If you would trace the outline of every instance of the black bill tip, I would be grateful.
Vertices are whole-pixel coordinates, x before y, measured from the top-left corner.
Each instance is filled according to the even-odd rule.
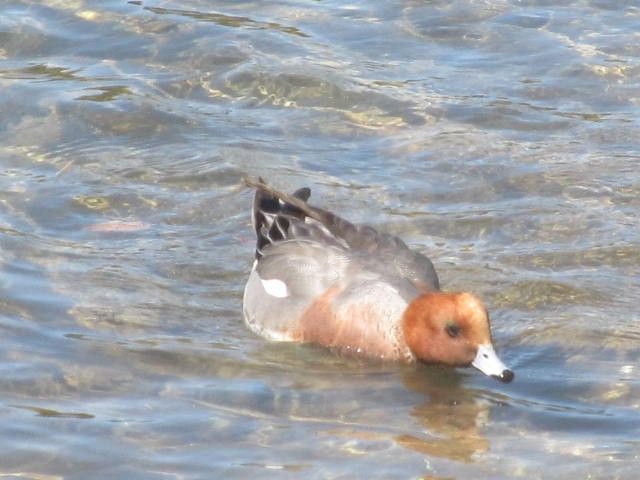
[[[515,375],[512,370],[506,369],[504,370],[503,370],[501,374],[497,375],[493,375],[493,378],[495,378],[499,380],[504,383],[509,383],[514,379]]]

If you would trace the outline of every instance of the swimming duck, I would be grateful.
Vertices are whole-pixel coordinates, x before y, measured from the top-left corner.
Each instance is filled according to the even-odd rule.
[[[493,349],[488,312],[481,300],[469,292],[443,292],[432,262],[425,256],[411,249],[398,237],[382,233],[367,225],[355,225],[329,211],[309,205],[310,188],[302,188],[290,194],[278,191],[259,179],[246,181],[255,191],[252,213],[252,224],[257,236],[255,260],[244,291],[243,312],[246,324],[254,332],[270,340],[313,343],[351,354],[405,362],[421,362],[459,367],[473,366],[486,374],[506,383],[513,381],[514,373],[503,364]]]

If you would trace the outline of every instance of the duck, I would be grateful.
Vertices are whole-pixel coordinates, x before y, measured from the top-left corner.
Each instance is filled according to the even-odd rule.
[[[246,185],[255,190],[251,218],[256,237],[255,259],[244,290],[243,307],[244,322],[252,332],[272,341],[314,344],[345,354],[408,363],[418,362],[456,367],[474,367],[486,375],[506,383],[514,380],[514,374],[500,359],[493,346],[488,310],[478,296],[472,293],[443,291],[433,263],[427,256],[410,248],[397,236],[380,232],[366,224],[356,225],[329,211],[309,204],[311,190],[305,186],[290,194],[277,190],[260,178],[247,178]]]

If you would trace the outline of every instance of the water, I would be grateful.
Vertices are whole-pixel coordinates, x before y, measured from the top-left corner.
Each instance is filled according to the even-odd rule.
[[[636,1],[467,1],[314,2],[7,0],[0,5],[0,360],[0,475],[9,478],[55,479],[114,478],[559,478],[636,478],[640,451],[640,244],[638,235],[640,135],[640,8]],[[490,307],[497,350],[517,374],[513,384],[503,385],[473,371],[374,363],[344,358],[314,347],[271,344],[251,334],[241,322],[241,293],[252,260],[253,238],[249,223],[250,194],[240,179],[261,175],[283,190],[310,185],[315,203],[397,235],[432,257],[446,289],[477,291]]]

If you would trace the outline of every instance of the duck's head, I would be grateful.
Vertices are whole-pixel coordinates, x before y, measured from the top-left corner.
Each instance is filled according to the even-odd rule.
[[[515,374],[504,365],[497,355],[492,344],[489,318],[486,308],[479,298],[469,293],[451,293],[438,291],[423,294],[412,301],[405,311],[403,319],[403,329],[406,342],[417,359],[426,363],[441,364],[459,367],[473,366],[486,374],[506,383],[512,382]]]

